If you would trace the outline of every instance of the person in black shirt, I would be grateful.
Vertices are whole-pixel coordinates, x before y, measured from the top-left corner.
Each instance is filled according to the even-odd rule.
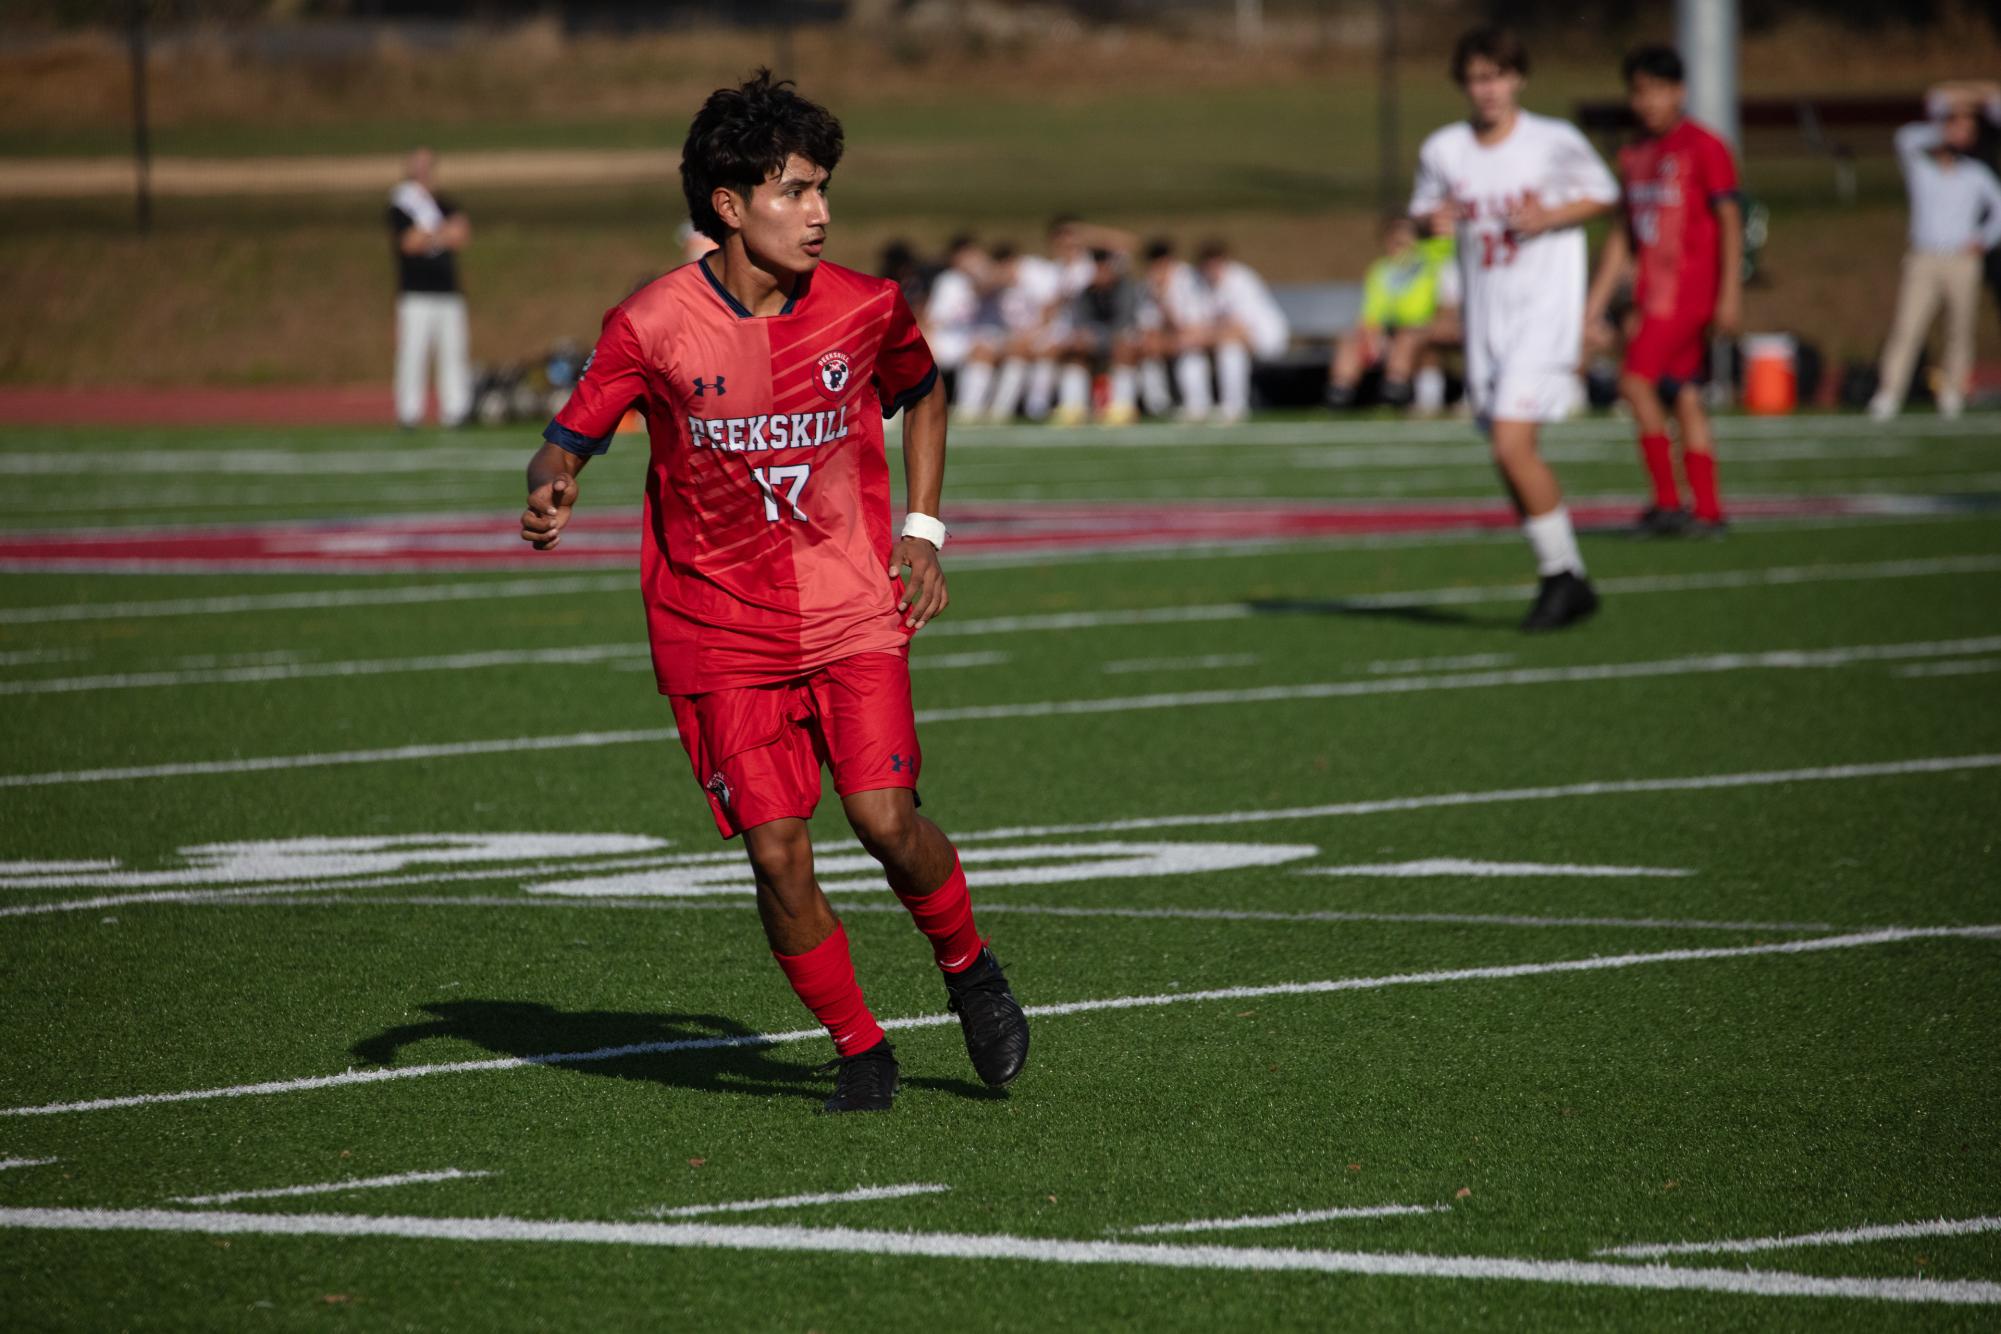
[[[405,178],[390,194],[387,218],[397,265],[398,285],[395,402],[399,424],[416,427],[424,418],[426,362],[435,354],[439,421],[448,427],[462,424],[471,409],[472,390],[465,301],[459,287],[456,259],[469,240],[470,230],[466,213],[448,198],[434,194],[431,185],[435,156],[430,149],[419,147],[408,158]]]

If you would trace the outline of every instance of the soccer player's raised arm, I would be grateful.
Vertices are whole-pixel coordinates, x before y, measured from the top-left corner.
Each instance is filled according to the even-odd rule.
[[[626,412],[642,397],[645,383],[644,361],[632,325],[616,307],[606,316],[598,344],[585,362],[572,397],[543,431],[544,444],[531,459],[527,471],[527,501],[522,518],[521,537],[541,551],[557,547],[579,494],[576,478],[590,458],[607,451]]]

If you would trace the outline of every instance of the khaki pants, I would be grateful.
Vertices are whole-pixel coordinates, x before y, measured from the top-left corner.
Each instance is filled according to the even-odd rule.
[[[1880,392],[1903,399],[1915,361],[1941,303],[1946,312],[1943,388],[1963,396],[1968,386],[1973,355],[1982,257],[1975,253],[1933,253],[1913,251],[1905,255],[1892,329],[1880,360]]]

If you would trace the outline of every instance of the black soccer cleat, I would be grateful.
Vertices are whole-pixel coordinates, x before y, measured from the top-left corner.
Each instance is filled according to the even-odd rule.
[[[1542,632],[1560,629],[1582,621],[1592,615],[1598,609],[1598,598],[1588,581],[1574,572],[1566,571],[1559,574],[1542,578],[1535,601],[1519,627],[1525,632]]]
[[[1686,530],[1688,536],[1698,539],[1716,540],[1727,536],[1729,529],[1729,523],[1723,518],[1709,519],[1695,518],[1690,521]]]
[[[1029,1048],[1029,1030],[1024,1011],[1014,997],[992,949],[983,947],[975,962],[961,972],[944,974],[948,992],[948,1009],[959,1016],[969,1056],[977,1074],[989,1087],[1003,1087],[1015,1079],[1024,1068]]]
[[[1681,536],[1690,529],[1690,516],[1685,509],[1656,506],[1650,506],[1639,515],[1631,531],[1635,538],[1669,538]]]
[[[832,1070],[837,1071],[835,1092],[821,1108],[823,1114],[889,1111],[899,1085],[899,1067],[891,1044],[886,1038],[865,1051],[839,1058],[818,1068],[817,1073]]]

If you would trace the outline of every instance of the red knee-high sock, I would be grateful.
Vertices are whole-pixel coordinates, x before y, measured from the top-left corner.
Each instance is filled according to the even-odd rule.
[[[1651,479],[1654,493],[1654,505],[1663,509],[1678,509],[1680,504],[1673,463],[1670,439],[1666,434],[1650,434],[1641,436],[1640,444],[1645,466]]]
[[[885,1035],[868,1008],[855,976],[844,927],[839,924],[827,939],[803,954],[788,956],[774,952],[774,956],[798,997],[828,1029],[841,1056],[867,1051],[881,1041]]]
[[[1714,453],[1683,450],[1683,465],[1694,500],[1694,514],[1697,519],[1713,522],[1723,519],[1717,481],[1717,465]]]
[[[953,973],[963,971],[977,959],[983,945],[975,927],[966,878],[955,852],[955,862],[951,874],[940,888],[926,895],[898,894],[920,930],[932,943],[937,962],[942,972]]]

